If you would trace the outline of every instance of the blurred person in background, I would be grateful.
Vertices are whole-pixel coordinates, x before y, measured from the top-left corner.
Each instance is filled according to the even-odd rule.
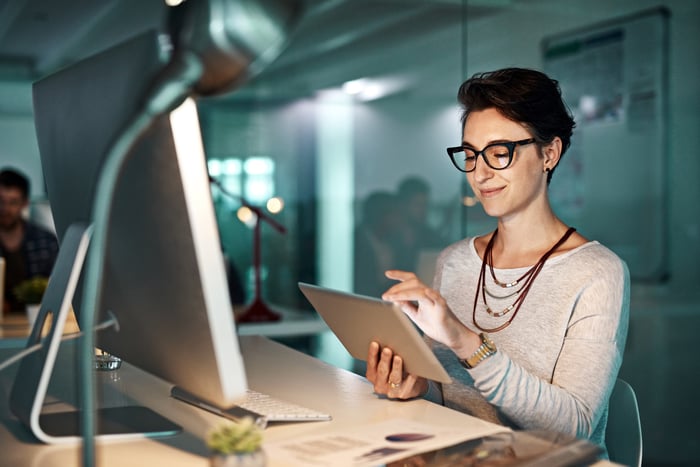
[[[48,278],[52,271],[58,251],[58,243],[55,234],[24,218],[23,213],[29,207],[30,185],[28,178],[17,170],[10,168],[5,168],[0,171],[0,256],[5,259],[5,282],[3,302],[3,313],[24,310],[24,304],[15,297],[14,290],[21,282],[38,276]]]

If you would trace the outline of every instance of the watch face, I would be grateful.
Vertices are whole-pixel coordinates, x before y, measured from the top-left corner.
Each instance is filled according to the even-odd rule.
[[[495,344],[492,340],[487,334],[483,333],[481,334],[483,344],[485,344],[491,352],[495,352],[497,350]]]

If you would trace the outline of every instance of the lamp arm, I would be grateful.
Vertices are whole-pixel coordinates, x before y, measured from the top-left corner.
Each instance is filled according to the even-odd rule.
[[[83,293],[83,309],[80,315],[80,328],[86,330],[93,329],[98,306],[101,301],[101,284],[104,274],[107,239],[107,229],[113,203],[115,189],[123,168],[130,155],[132,148],[158,115],[168,112],[184,101],[202,71],[201,64],[194,55],[182,55],[173,66],[164,68],[166,72],[161,76],[142,108],[122,131],[108,150],[103,167],[100,172],[92,208],[93,233],[87,260],[87,268]],[[94,333],[85,331],[79,348],[78,365],[82,404],[81,418],[83,443],[82,448],[83,465],[91,467],[95,465],[95,424],[94,420],[95,400],[93,379]]]
[[[254,212],[258,218],[270,224],[274,229],[283,234],[287,232],[285,227],[265,212],[259,207],[251,204],[242,196],[233,194],[224,187],[220,181],[210,175],[209,178],[210,183],[214,184],[224,195],[238,202],[243,206]]]

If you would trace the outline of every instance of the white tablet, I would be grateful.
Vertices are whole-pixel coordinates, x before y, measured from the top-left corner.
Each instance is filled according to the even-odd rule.
[[[301,282],[298,287],[348,351],[354,358],[366,361],[370,342],[376,341],[383,347],[388,347],[403,359],[406,372],[444,383],[450,383],[451,379],[446,371],[410,319],[395,304],[370,297],[347,293]]]

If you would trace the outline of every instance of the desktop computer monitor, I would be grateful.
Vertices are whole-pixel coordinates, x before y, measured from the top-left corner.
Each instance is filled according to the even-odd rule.
[[[229,406],[245,394],[247,383],[226,281],[223,255],[210,190],[195,102],[187,98],[177,109],[156,117],[131,148],[116,185],[108,222],[103,274],[96,323],[114,315],[119,326],[97,332],[95,339],[97,347],[217,405]],[[35,122],[45,180],[59,241],[69,242],[64,256],[73,256],[73,250],[84,253],[71,236],[71,228],[91,223],[91,209],[105,152],[141,107],[150,87],[168,59],[168,51],[157,32],[149,32],[45,78],[34,84]],[[47,362],[46,352],[41,352],[32,363],[24,363],[13,392],[13,409],[44,441],[53,442],[58,438],[41,432],[36,400],[44,395],[28,395],[39,382],[39,371]],[[67,293],[77,287],[72,303],[77,315],[91,311],[81,309],[80,282],[66,278],[76,268],[63,264],[54,269],[65,277],[49,281],[66,285]],[[41,313],[57,312],[60,304],[45,303]]]

